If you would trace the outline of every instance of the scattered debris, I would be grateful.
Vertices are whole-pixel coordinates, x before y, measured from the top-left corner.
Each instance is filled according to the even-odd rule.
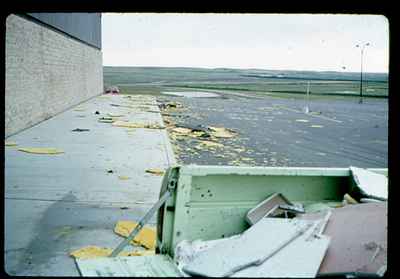
[[[173,128],[172,131],[176,133],[185,135],[189,135],[192,131],[191,129],[187,128],[175,127],[177,128]]]
[[[128,207],[124,206],[119,208],[122,210],[126,210],[130,208]]]
[[[113,117],[121,117],[126,116],[124,114],[112,113],[107,113],[108,116]]]
[[[113,173],[114,171],[110,169],[106,171],[108,172],[106,173]]]
[[[349,204],[358,204],[358,202],[352,197],[347,193],[346,193],[343,198],[344,198],[344,202],[345,201]]]
[[[128,180],[131,178],[127,176],[119,176],[117,177],[121,180]]]
[[[155,249],[156,243],[156,231],[150,227],[144,226],[135,238],[133,239],[132,243],[135,244],[140,245],[148,249],[153,250]],[[114,232],[119,235],[126,237],[128,237],[130,234],[138,224],[138,223],[131,221],[118,221],[114,229]]]
[[[113,118],[109,117],[102,117],[98,119],[98,122],[107,123],[113,123],[115,120]]]
[[[139,128],[158,129],[163,129],[166,127],[161,126],[158,124],[151,124],[153,123],[147,124],[133,122],[121,121],[114,121],[112,125],[118,127],[135,128]]]
[[[149,168],[151,169],[146,169],[145,172],[160,176],[164,174],[165,171],[161,169],[155,168]]]
[[[17,150],[24,152],[35,154],[60,154],[65,152],[61,150],[56,148],[20,148]]]
[[[231,129],[229,129],[222,127],[215,127],[209,126],[208,128],[213,132],[212,135],[218,138],[230,138],[234,137],[237,133]]]
[[[111,254],[112,250],[111,248],[106,248],[94,246],[87,246],[71,252],[70,255],[76,259],[91,259],[101,257],[107,257]],[[152,250],[145,250],[141,251],[138,250],[134,251],[123,251],[118,255],[121,256],[141,256],[154,255],[156,251]]]
[[[224,146],[225,145],[216,142],[203,140],[202,141],[201,140],[197,146],[198,148],[202,149],[202,147],[211,148],[223,148]]]
[[[299,122],[309,122],[309,120],[301,119],[297,119],[294,121]]]
[[[119,88],[117,87],[119,86],[110,86],[105,89],[105,94],[119,94],[120,92]]]
[[[170,109],[176,109],[183,108],[183,105],[181,103],[177,102],[168,102],[164,103],[161,103],[158,105],[161,110]]]
[[[322,128],[325,126],[321,125],[312,125],[309,127],[316,128]]]
[[[95,111],[95,114],[98,115],[101,113],[99,111]]]
[[[90,129],[85,129],[77,128],[73,130],[70,131],[75,132],[79,132],[90,131]]]
[[[17,143],[13,141],[5,141],[5,146],[17,146]]]

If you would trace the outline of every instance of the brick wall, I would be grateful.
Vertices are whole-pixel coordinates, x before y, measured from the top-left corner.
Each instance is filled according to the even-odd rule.
[[[9,136],[34,125],[102,92],[103,88],[102,54],[100,50],[87,45],[65,35],[26,19],[15,15],[10,15],[6,21],[6,60],[5,117],[5,137]]]

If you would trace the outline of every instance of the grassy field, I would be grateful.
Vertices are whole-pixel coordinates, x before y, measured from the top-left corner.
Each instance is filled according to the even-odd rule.
[[[265,93],[276,95],[295,94],[304,94],[307,89],[307,83],[310,82],[310,95],[359,96],[360,85],[359,78],[359,73],[325,72],[299,71],[274,71],[254,69],[229,69],[221,68],[215,69],[191,68],[135,67],[104,67],[104,85],[118,85],[123,93],[134,94],[139,91],[143,94],[158,94],[162,91],[179,89],[183,90],[192,89],[215,90],[223,90],[240,92]],[[364,77],[363,90],[363,96],[388,98],[388,74],[374,73],[366,73]]]

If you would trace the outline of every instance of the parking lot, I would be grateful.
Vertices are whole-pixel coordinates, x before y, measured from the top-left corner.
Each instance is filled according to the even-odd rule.
[[[365,98],[362,104],[358,104],[358,98],[350,97],[328,97],[311,99],[309,103],[309,113],[304,112],[306,102],[304,98],[296,98],[284,97],[280,98],[264,95],[220,93],[218,97],[187,97],[168,95],[162,95],[157,98],[160,102],[172,101],[183,104],[183,109],[169,116],[178,125],[194,127],[198,125],[230,128],[239,133],[235,137],[219,140],[225,147],[212,150],[194,148],[197,142],[191,138],[172,142],[178,147],[178,161],[185,164],[281,166],[326,167],[347,167],[351,165],[361,167],[387,167],[388,145],[388,99]]]

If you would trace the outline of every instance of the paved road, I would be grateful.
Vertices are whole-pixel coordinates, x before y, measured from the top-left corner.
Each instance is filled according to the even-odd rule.
[[[279,98],[268,96],[261,97],[250,95],[248,99],[245,94],[222,94],[223,98],[196,98],[161,96],[157,100],[172,100],[180,102],[189,110],[183,113],[189,116],[173,118],[180,124],[221,126],[238,130],[239,136],[234,140],[225,140],[219,141],[227,145],[225,149],[214,153],[206,151],[198,152],[191,152],[195,142],[185,141],[177,142],[183,151],[179,155],[179,161],[186,164],[226,164],[230,165],[245,164],[265,166],[346,167],[352,165],[360,167],[387,167],[388,145],[388,99],[364,99],[364,104],[359,104],[357,98],[322,98],[311,101],[310,106],[311,113],[306,115],[303,111],[306,102],[302,99]],[[230,146],[246,148],[244,152],[232,152]]]

